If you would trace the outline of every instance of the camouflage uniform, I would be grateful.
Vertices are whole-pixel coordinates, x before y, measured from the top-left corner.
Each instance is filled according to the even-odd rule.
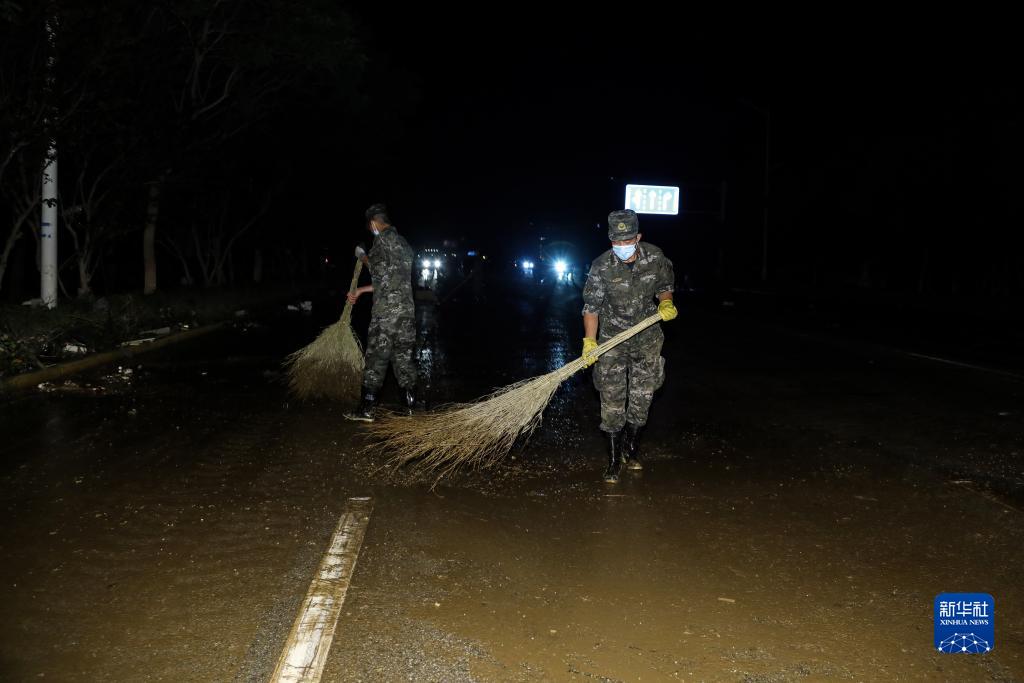
[[[674,289],[674,277],[672,263],[658,247],[641,241],[637,246],[636,259],[631,265],[621,261],[610,249],[593,261],[583,293],[584,304],[583,313],[599,315],[599,342],[603,342],[657,312],[656,296]],[[593,377],[595,386],[601,394],[601,430],[615,434],[628,423],[639,427],[645,424],[654,392],[662,385],[665,376],[664,359],[660,354],[664,337],[659,325],[654,325],[602,355],[594,367]]]
[[[393,365],[398,382],[403,388],[414,388],[416,381],[416,370],[413,355],[416,339],[415,312],[412,288],[412,272],[414,253],[408,243],[392,225],[375,237],[373,245],[368,254],[373,290],[373,302],[364,365],[363,386],[376,393],[383,384],[390,361]]]

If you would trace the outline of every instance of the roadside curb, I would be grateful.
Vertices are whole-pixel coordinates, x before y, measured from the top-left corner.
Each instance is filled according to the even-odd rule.
[[[82,359],[62,363],[43,369],[14,376],[0,381],[0,394],[32,387],[40,383],[66,377],[119,360],[130,359],[169,345],[200,337],[229,325],[227,320],[191,330],[184,331],[158,339],[140,346],[120,348],[112,351],[94,354]]]

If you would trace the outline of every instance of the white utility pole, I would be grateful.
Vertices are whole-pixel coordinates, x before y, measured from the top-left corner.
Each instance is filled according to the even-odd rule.
[[[46,95],[50,101],[47,106],[49,110],[45,119],[45,126],[48,148],[42,175],[41,201],[40,246],[41,297],[43,304],[51,310],[57,306],[58,286],[58,239],[57,206],[58,188],[56,135],[54,131],[56,115],[56,107],[52,99],[56,97],[55,79],[57,18],[52,7],[45,24],[48,43],[46,86]]]

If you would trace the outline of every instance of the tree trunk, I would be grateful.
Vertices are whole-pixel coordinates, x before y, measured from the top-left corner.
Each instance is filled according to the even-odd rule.
[[[34,229],[31,218],[33,213],[38,205],[38,201],[32,201],[26,205],[25,209],[19,214],[14,219],[11,231],[6,240],[2,254],[0,254],[0,290],[2,290],[2,285],[4,277],[9,261],[10,255],[20,238],[24,233],[26,223],[30,224],[30,228]]]
[[[173,254],[178,259],[182,266],[183,271],[183,275],[180,283],[185,286],[192,286],[195,282],[190,270],[188,260],[185,254],[173,240],[165,238],[160,240],[160,245]]]
[[[79,284],[77,295],[79,299],[84,299],[92,296],[91,284],[92,270],[90,262],[91,258],[89,252],[80,253],[77,259],[78,264]]]
[[[154,294],[157,288],[157,279],[155,249],[156,231],[163,177],[150,185],[144,234],[143,254],[144,258],[144,295]]]
[[[263,257],[262,250],[258,248],[254,251],[253,272],[253,282],[257,284],[261,283],[263,274]],[[2,271],[0,271],[0,277],[2,277]]]
[[[13,228],[5,243],[3,251],[0,255],[0,291],[2,291],[4,277],[12,250],[21,236],[21,227],[20,225]]]
[[[224,265],[222,257],[221,259],[222,251],[220,245],[220,239],[218,236],[211,249],[210,264],[211,262],[210,276],[207,280],[207,287],[223,284],[224,276]]]

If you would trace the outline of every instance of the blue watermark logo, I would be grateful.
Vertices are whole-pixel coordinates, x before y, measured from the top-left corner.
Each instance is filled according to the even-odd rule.
[[[937,650],[944,653],[965,654],[983,654],[991,651],[994,646],[994,598],[988,593],[943,593],[936,596],[934,602],[934,645]]]

